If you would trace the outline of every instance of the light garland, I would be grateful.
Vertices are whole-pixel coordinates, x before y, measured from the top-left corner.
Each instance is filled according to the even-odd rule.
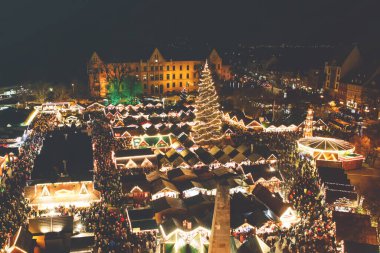
[[[198,90],[199,94],[196,99],[195,124],[193,127],[193,137],[195,142],[200,145],[209,144],[212,142],[220,140],[223,138],[223,134],[221,133],[222,125],[222,114],[218,107],[220,107],[213,80],[212,79],[211,72],[206,61],[204,68],[202,71]]]

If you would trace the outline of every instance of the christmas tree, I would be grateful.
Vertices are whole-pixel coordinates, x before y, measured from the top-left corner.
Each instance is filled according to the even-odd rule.
[[[220,140],[223,136],[221,132],[222,123],[221,119],[222,115],[219,109],[220,106],[218,101],[218,97],[215,89],[210,70],[206,61],[205,65],[202,71],[198,91],[198,95],[196,99],[195,125],[193,127],[193,137],[195,142],[199,145],[206,145],[211,144],[216,141]]]

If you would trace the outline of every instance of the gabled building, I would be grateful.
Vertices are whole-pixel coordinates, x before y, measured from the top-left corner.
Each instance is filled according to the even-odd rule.
[[[157,157],[154,153],[150,148],[141,148],[143,149],[138,149],[120,150],[115,152],[113,157],[114,161],[115,164],[118,169],[128,169],[137,168],[156,169],[158,165],[157,158]]]
[[[27,186],[25,189],[25,197],[29,202],[29,206],[37,210],[52,209],[59,206],[63,206],[67,207],[71,205],[78,207],[89,207],[93,203],[100,202],[101,198],[100,192],[95,189],[93,181],[84,181],[80,182],[68,182],[46,183],[38,184],[31,186]]]
[[[178,92],[184,89],[191,91],[196,91],[199,78],[199,71],[207,56],[206,54],[199,59],[191,59],[193,55],[182,56],[182,59],[174,60],[167,55],[162,54],[156,47],[150,56],[144,59],[127,62],[122,62],[112,59],[102,59],[95,51],[92,55],[87,65],[87,71],[89,80],[90,92],[91,96],[104,98],[107,94],[107,75],[114,75],[114,71],[121,71],[135,77],[142,82],[143,88],[143,93],[151,95],[156,94],[164,94],[170,92]],[[230,80],[232,76],[230,66],[223,65],[222,59],[214,48],[209,55],[208,59],[216,75],[223,80]],[[183,52],[174,54],[174,58],[180,57]]]
[[[325,67],[325,73],[326,77],[324,87],[325,90],[329,91],[333,95],[337,95],[341,79],[345,77],[348,73],[356,68],[361,64],[362,58],[361,53],[357,45],[351,49],[347,50],[336,57],[329,62],[326,62]]]

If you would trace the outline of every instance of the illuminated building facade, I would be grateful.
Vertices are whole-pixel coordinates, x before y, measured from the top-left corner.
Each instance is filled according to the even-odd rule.
[[[199,78],[199,71],[204,62],[203,60],[169,60],[165,58],[157,48],[155,48],[149,59],[136,62],[112,63],[103,61],[95,51],[89,60],[87,67],[90,91],[91,96],[104,98],[107,94],[107,84],[105,68],[109,69],[115,65],[121,66],[126,69],[129,74],[136,77],[143,84],[143,93],[146,95],[156,95],[165,94],[171,92],[179,92],[185,89],[188,91],[196,91]],[[230,66],[224,65],[222,59],[214,48],[208,58],[209,62],[215,74],[222,80],[230,80],[232,76],[230,70]]]

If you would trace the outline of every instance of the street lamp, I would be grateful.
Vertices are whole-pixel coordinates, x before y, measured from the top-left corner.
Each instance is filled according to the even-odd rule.
[[[70,84],[72,85],[72,91],[74,97],[75,92],[74,94],[75,88],[75,84],[74,83]]]

